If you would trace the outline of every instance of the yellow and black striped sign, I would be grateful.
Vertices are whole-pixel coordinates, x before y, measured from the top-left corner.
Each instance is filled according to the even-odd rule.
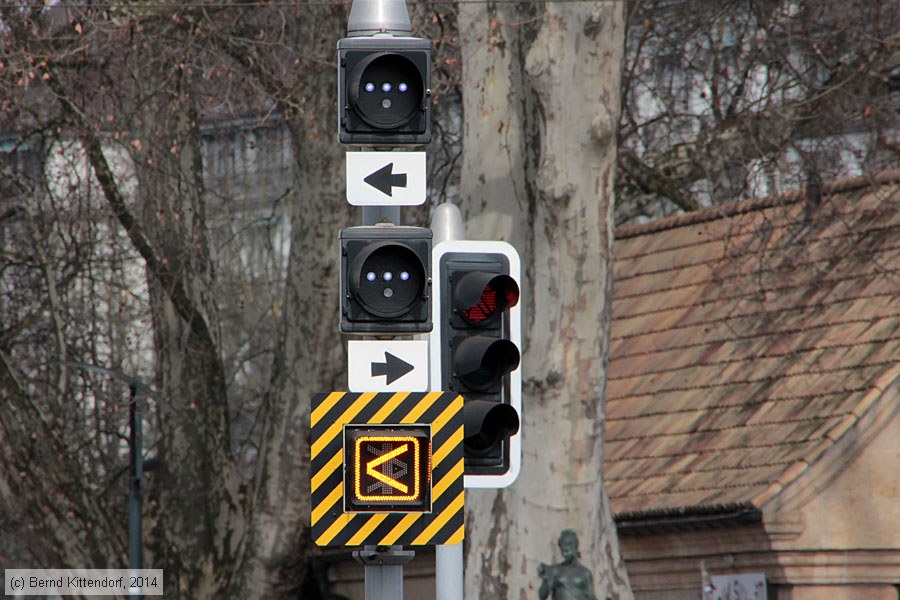
[[[439,391],[422,393],[362,393],[336,392],[316,395],[311,401],[311,455],[312,535],[316,544],[322,546],[394,545],[432,545],[461,543],[464,535],[463,438],[463,399],[459,394]],[[345,464],[344,431],[348,427],[357,429],[366,425],[429,426],[431,438],[430,500],[431,512],[404,512],[402,505],[392,508],[393,512],[357,512],[345,509]],[[374,475],[391,486],[392,482],[370,470]]]

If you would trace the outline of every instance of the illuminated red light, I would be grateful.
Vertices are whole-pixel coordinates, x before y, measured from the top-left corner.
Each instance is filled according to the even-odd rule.
[[[519,300],[519,292],[517,286],[511,286],[506,288],[505,293],[506,307],[512,307],[517,305]]]
[[[489,319],[497,308],[497,292],[488,284],[484,289],[478,302],[471,307],[463,311],[464,317],[470,322],[475,323],[479,323]]]

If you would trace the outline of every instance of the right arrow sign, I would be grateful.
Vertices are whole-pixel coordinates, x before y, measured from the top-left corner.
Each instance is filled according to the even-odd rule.
[[[371,366],[371,373],[372,377],[386,376],[386,385],[390,385],[414,369],[414,365],[407,363],[402,359],[388,352],[385,352],[385,362],[373,362]]]
[[[346,169],[347,199],[352,206],[410,206],[424,203],[426,195],[426,161],[424,152],[348,152]]]
[[[428,342],[423,340],[350,340],[348,344],[348,386],[351,392],[421,392],[428,391],[429,370],[428,365]]]

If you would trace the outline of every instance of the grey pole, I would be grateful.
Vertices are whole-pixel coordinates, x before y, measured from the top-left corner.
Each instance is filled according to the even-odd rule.
[[[395,597],[399,600],[403,600],[403,578],[402,565],[381,564],[365,564],[365,600],[389,600]]]
[[[128,540],[128,559],[130,572],[134,575],[143,568],[142,537],[142,501],[141,482],[143,469],[142,430],[142,404],[143,386],[139,379],[130,386],[131,393],[129,442],[130,451],[130,469]],[[136,597],[140,595],[136,590],[129,589],[129,597]]]
[[[53,363],[111,376],[128,383],[130,391],[129,424],[129,448],[130,454],[129,469],[128,530],[127,545],[129,570],[143,569],[142,514],[142,503],[141,484],[144,468],[142,440],[142,401],[145,394],[160,398],[160,394],[142,382],[140,378],[130,376],[117,370],[75,361],[52,361]]]
[[[354,551],[353,556],[356,561],[365,565],[365,600],[403,600],[403,578],[402,565],[413,559],[415,555],[414,551],[403,550],[401,546],[378,547],[369,545],[364,547],[363,551]]]
[[[353,0],[348,21],[348,37],[362,37],[378,35],[385,35],[407,37],[411,35],[411,25],[405,0]],[[362,211],[362,225],[373,225],[384,222],[400,226],[400,206],[363,206]]]
[[[461,214],[458,207],[450,203],[443,203],[435,208],[432,217],[431,227],[433,234],[433,244],[436,245],[442,241],[465,240],[466,236],[465,228]]]
[[[375,225],[379,223],[391,223],[395,225],[400,225],[400,206],[362,206],[362,225],[368,226]]]
[[[129,443],[130,453],[130,483],[129,500],[128,551],[129,569],[138,570],[143,568],[142,553],[142,500],[141,483],[143,468],[142,443],[142,408],[141,404],[143,392],[140,380],[130,385],[131,394]]]
[[[363,37],[383,34],[395,36],[411,36],[411,25],[405,0],[353,0],[348,21],[348,37]]]
[[[464,600],[464,567],[463,544],[436,546],[436,576],[435,580],[436,588],[436,600]]]
[[[436,546],[436,578],[436,600],[464,600],[464,567],[463,544]],[[434,245],[446,241],[462,240],[466,239],[465,227],[460,211],[454,204],[444,203],[434,209],[431,226]]]
[[[391,546],[381,550],[374,546],[366,546],[363,551],[356,551],[352,554],[356,560],[364,565],[365,600],[403,600],[403,565],[414,557],[414,552],[403,550],[401,546]],[[380,35],[407,37],[411,35],[411,25],[405,0],[353,0],[348,21],[348,37],[360,37]],[[400,206],[363,206],[362,211],[362,225],[374,225],[385,222],[400,226]]]

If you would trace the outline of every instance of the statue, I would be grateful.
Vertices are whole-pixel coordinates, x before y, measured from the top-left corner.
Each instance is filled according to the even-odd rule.
[[[538,573],[542,579],[539,594],[540,600],[545,600],[549,597],[553,600],[597,600],[595,595],[591,571],[579,562],[578,541],[577,534],[571,529],[565,529],[560,534],[558,544],[564,561],[554,565],[539,564]]]

